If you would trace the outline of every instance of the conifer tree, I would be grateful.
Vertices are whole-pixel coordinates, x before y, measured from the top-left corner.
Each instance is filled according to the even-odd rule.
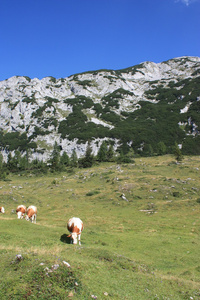
[[[69,158],[68,154],[65,152],[64,151],[60,158],[60,163],[65,166],[69,166],[70,159]]]
[[[88,143],[85,155],[85,157],[79,160],[80,167],[81,165],[84,168],[91,167],[93,165],[94,157],[92,153],[92,149],[90,145],[90,143]]]
[[[97,155],[97,159],[99,162],[103,162],[107,161],[108,158],[107,157],[108,150],[107,149],[107,145],[105,141],[103,141],[98,151]]]
[[[8,170],[12,172],[12,171],[16,171],[17,167],[17,161],[15,155],[13,158],[11,152],[9,152],[7,160],[7,166]]]
[[[178,162],[182,161],[183,160],[183,156],[181,150],[178,145],[176,141],[174,147],[174,152],[175,158],[177,161]]]
[[[3,160],[3,156],[0,152],[0,178],[1,180],[5,180],[6,178],[5,165]]]
[[[58,142],[55,142],[53,151],[52,152],[50,160],[50,164],[52,169],[57,170],[60,168],[60,148],[57,143]]]
[[[73,167],[77,167],[78,165],[78,158],[75,150],[74,148],[70,159],[70,166]]]
[[[163,143],[162,141],[157,144],[157,149],[158,155],[162,155],[166,154],[166,148],[167,150],[165,143],[164,145],[164,141]]]
[[[114,152],[113,145],[110,145],[107,152],[107,159],[108,161],[112,161],[114,158]]]
[[[3,168],[3,156],[0,152],[0,170],[4,169]]]

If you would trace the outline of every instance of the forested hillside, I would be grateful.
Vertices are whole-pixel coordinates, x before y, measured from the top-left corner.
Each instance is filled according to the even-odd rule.
[[[107,148],[107,152],[111,147],[116,155],[126,155],[130,152],[136,156],[149,156],[173,153],[174,146],[178,145],[183,154],[192,155],[200,154],[200,57],[181,57],[157,64],[148,61],[123,70],[97,70],[73,75],[67,78],[59,78],[48,77],[41,79],[16,76],[0,82],[0,147],[3,158],[6,162],[9,157],[21,156],[30,161],[36,160],[42,162],[48,162],[55,153],[55,148],[59,151],[59,155],[71,157],[75,153],[78,159],[83,159],[90,146],[92,155],[97,156],[103,141]]]

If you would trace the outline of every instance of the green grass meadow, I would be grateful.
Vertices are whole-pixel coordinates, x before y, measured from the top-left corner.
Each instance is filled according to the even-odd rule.
[[[88,169],[75,169],[70,172],[49,174],[37,176],[33,174],[10,175],[7,180],[0,182],[0,206],[4,206],[6,213],[0,215],[0,251],[1,255],[0,266],[0,299],[131,299],[135,300],[152,299],[200,299],[200,156],[186,157],[177,165],[171,155],[158,157],[144,158],[136,158],[134,164],[125,164],[103,163]],[[71,245],[67,237],[68,232],[66,227],[68,219],[73,216],[80,217],[85,225],[81,238],[82,245]],[[38,209],[37,224],[33,224],[23,219],[18,221],[15,211],[19,204],[30,205],[36,205]]]

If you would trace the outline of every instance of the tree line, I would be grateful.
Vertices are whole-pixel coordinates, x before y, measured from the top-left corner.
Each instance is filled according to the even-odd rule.
[[[59,172],[67,170],[71,170],[75,168],[89,168],[96,164],[104,162],[129,163],[133,163],[135,157],[139,155],[135,153],[132,147],[125,155],[122,147],[118,152],[114,152],[113,145],[108,145],[106,141],[103,141],[98,151],[97,155],[92,154],[92,148],[89,141],[86,150],[84,157],[78,158],[76,151],[74,149],[70,157],[66,152],[61,152],[60,146],[56,143],[54,144],[54,148],[48,161],[46,162],[36,159],[30,161],[29,155],[29,151],[23,152],[23,153],[16,149],[13,156],[10,151],[8,154],[7,161],[5,162],[1,153],[0,154],[0,179],[2,180],[6,179],[7,175],[10,173],[26,172],[39,173],[55,172]],[[164,155],[166,154],[167,149],[164,143],[160,142],[157,148],[157,153],[153,153],[153,149],[150,144],[143,152],[143,156]],[[173,148],[173,153],[177,161],[181,161],[183,158],[182,152],[177,143],[176,142]]]

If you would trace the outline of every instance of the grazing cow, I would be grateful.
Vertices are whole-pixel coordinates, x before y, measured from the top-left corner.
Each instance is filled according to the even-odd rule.
[[[4,207],[0,207],[0,213],[5,213],[5,211]]]
[[[78,237],[79,245],[81,245],[80,239],[81,237],[81,233],[83,229],[83,222],[78,218],[75,217],[71,218],[68,222],[67,227],[68,231],[69,229],[70,235],[67,236],[70,237],[71,237],[71,243],[73,244],[77,244],[77,239]]]
[[[26,206],[22,205],[19,205],[16,210],[17,215],[18,219],[23,219],[24,215],[27,211],[27,210]]]
[[[37,208],[36,206],[29,206],[27,210],[27,214],[25,218],[27,221],[31,220],[31,222],[36,223]]]

